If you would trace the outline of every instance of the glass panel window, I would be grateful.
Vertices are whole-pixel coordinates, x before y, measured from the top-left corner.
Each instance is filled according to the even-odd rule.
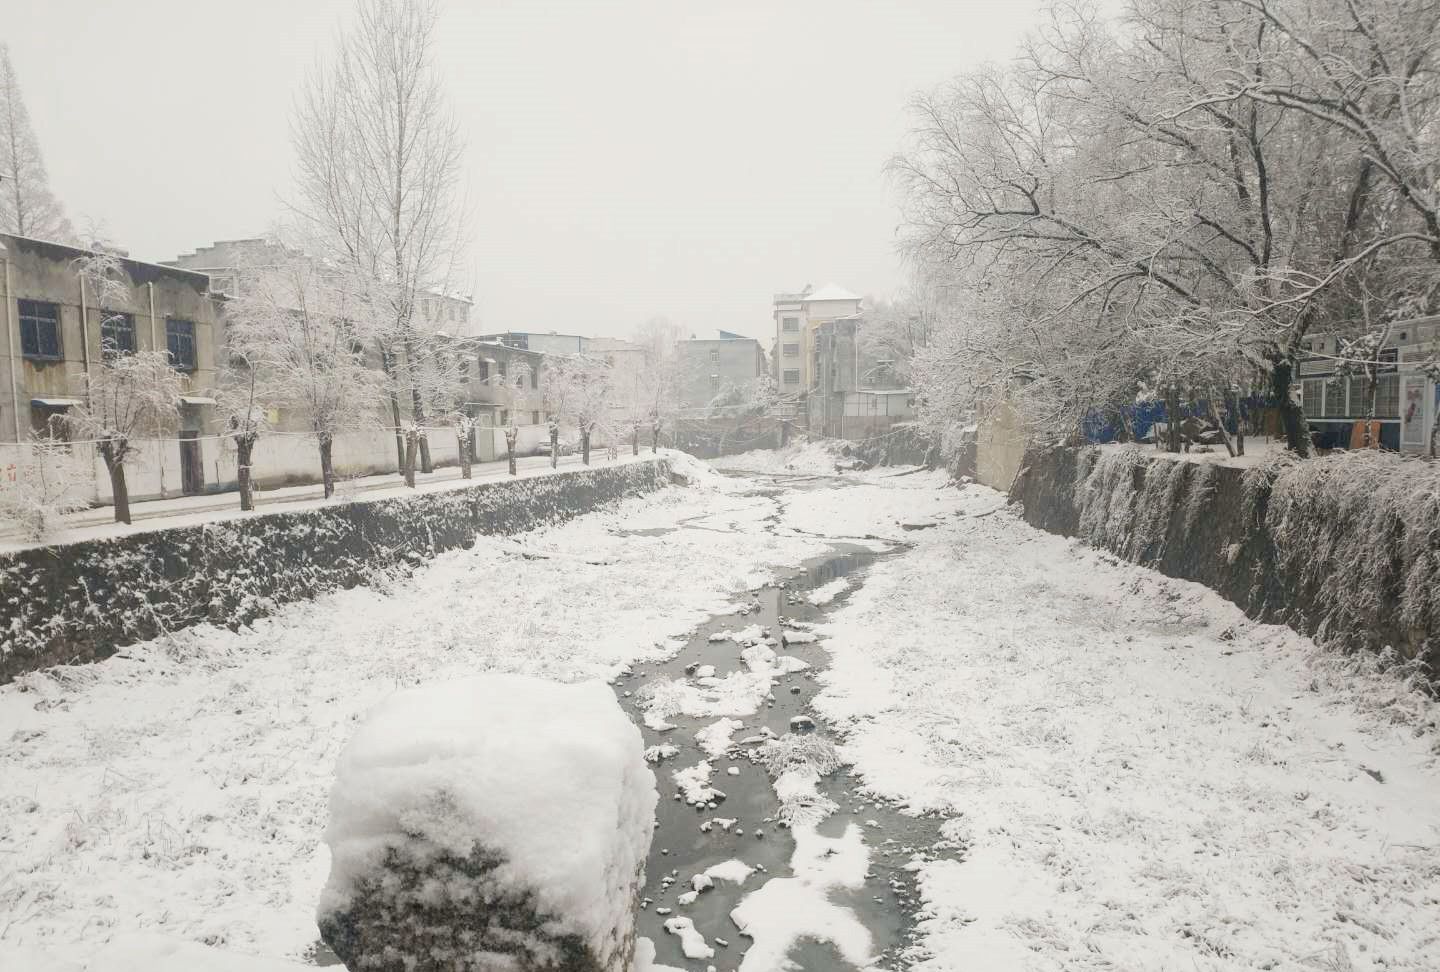
[[[483,382],[488,380],[490,376],[490,364],[483,357],[478,360],[478,379]]]
[[[1303,382],[1302,389],[1302,404],[1306,415],[1313,418],[1321,416],[1321,390],[1324,383],[1319,379],[1308,379]]]
[[[1399,376],[1395,374],[1380,375],[1376,390],[1376,405],[1375,414],[1377,418],[1399,418]]]
[[[541,420],[539,411],[531,411],[531,425],[539,425]]]
[[[798,343],[787,343],[782,346],[782,355],[789,357],[794,357],[798,356],[800,352]]]
[[[497,364],[497,372],[499,377],[503,379],[503,378],[507,377],[507,362],[502,359]]]
[[[25,358],[48,360],[59,360],[63,357],[61,340],[59,306],[53,303],[25,300],[18,300],[18,306],[22,353]]]
[[[799,384],[800,380],[800,373],[799,369],[786,369],[783,373],[783,382],[786,384]]]
[[[782,329],[787,332],[798,332],[799,328],[799,319],[796,317],[786,317],[782,319]]]
[[[178,371],[192,371],[196,369],[195,329],[193,321],[173,318],[166,318],[166,339],[170,365]]]
[[[133,354],[136,350],[136,332],[133,314],[108,311],[101,311],[101,321],[100,330],[102,355],[108,358],[128,354]]]
[[[1341,378],[1332,378],[1325,381],[1324,417],[1329,418],[1343,417],[1347,414],[1346,407],[1346,381]]]

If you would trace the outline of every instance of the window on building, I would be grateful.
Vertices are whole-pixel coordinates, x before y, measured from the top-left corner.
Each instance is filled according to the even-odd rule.
[[[59,360],[63,357],[61,340],[59,306],[53,303],[25,300],[18,300],[22,353],[25,358],[44,360]]]
[[[782,320],[782,330],[788,332],[799,332],[799,319],[796,317],[784,317]]]
[[[782,374],[782,379],[784,384],[799,384],[800,380],[800,369],[785,369]]]
[[[720,352],[718,348],[711,348],[709,351],[709,355],[712,365],[718,365],[720,358]]]
[[[478,358],[478,379],[483,382],[488,381],[490,374],[490,369],[489,362],[482,357]]]
[[[1379,418],[1398,418],[1400,414],[1399,405],[1399,376],[1395,374],[1387,374],[1379,377],[1377,382],[1375,416]]]
[[[1302,389],[1302,406],[1307,416],[1312,418],[1321,416],[1321,398],[1323,381],[1319,379],[1308,379],[1303,382]]]
[[[541,421],[541,412],[537,410],[531,412],[531,425],[539,425]]]
[[[795,357],[800,354],[799,345],[798,343],[787,343],[782,346],[782,355],[789,357]]]
[[[525,375],[523,371],[517,371],[514,376],[513,384],[515,388],[519,389],[524,387],[525,379]]]
[[[530,386],[532,390],[538,388],[538,372],[533,368],[529,370]]]
[[[100,329],[102,356],[107,358],[136,353],[136,332],[133,314],[108,311],[101,311],[101,324]]]
[[[507,362],[503,359],[497,362],[497,370],[498,376],[502,379],[507,378]]]
[[[716,374],[711,374],[709,377],[710,388],[717,389],[720,384],[720,375]]]
[[[508,425],[509,414],[508,410],[502,409],[500,412],[500,425],[503,426]]]
[[[195,330],[193,321],[174,318],[166,318],[166,339],[170,365],[178,371],[192,371],[196,369],[197,363],[195,340]]]
[[[1337,418],[1347,416],[1346,395],[1346,381],[1342,378],[1331,378],[1325,380],[1323,416],[1327,418]]]

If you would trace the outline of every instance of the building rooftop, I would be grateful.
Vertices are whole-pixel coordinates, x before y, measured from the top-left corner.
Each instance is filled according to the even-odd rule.
[[[809,293],[803,298],[807,302],[845,300],[857,300],[861,298],[836,284],[831,283]]]

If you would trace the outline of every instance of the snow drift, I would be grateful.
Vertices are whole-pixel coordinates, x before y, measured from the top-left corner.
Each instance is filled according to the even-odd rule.
[[[462,970],[579,970],[609,972],[628,970],[635,948],[633,916],[652,833],[656,795],[654,775],[645,763],[641,736],[603,682],[562,685],[521,676],[489,675],[399,691],[369,711],[339,759],[326,838],[333,860],[318,915],[322,936],[351,969]]]

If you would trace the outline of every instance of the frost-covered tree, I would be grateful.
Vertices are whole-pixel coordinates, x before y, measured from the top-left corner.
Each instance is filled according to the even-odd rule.
[[[1289,392],[1310,329],[1354,318],[1357,288],[1426,295],[1435,293],[1428,195],[1434,188],[1433,153],[1419,150],[1436,130],[1436,17],[1431,5],[1395,0],[1339,5],[1293,0],[1138,0],[1113,22],[1085,3],[1059,5],[1013,63],[971,71],[916,104],[915,129],[894,170],[904,191],[910,252],[922,270],[964,288],[923,362],[922,397],[982,412],[999,401],[1017,409],[1031,433],[1072,436],[1097,408],[1119,408],[1146,387],[1223,387],[1260,376],[1278,405],[1290,446],[1303,455],[1309,448],[1304,414]]]
[[[685,336],[682,328],[663,317],[654,317],[638,328],[632,340],[644,349],[645,361],[643,371],[645,386],[636,390],[635,403],[637,414],[650,427],[652,452],[658,451],[658,444],[662,431],[672,420],[678,407],[679,367],[677,344]]]
[[[365,359],[375,326],[371,316],[374,307],[348,276],[330,273],[309,260],[296,260],[258,278],[243,296],[231,303],[228,318],[229,351],[247,363],[256,382],[258,398],[276,407],[293,409],[303,414],[317,441],[325,497],[334,493],[333,440],[338,431],[373,426],[380,393],[380,375]]]
[[[405,366],[423,356],[417,306],[421,293],[447,291],[464,230],[458,191],[463,150],[459,128],[447,105],[433,57],[439,6],[432,0],[357,0],[354,24],[341,36],[335,55],[309,78],[295,110],[291,128],[298,162],[295,209],[306,235],[308,248],[365,286],[365,298],[375,305],[382,325],[373,335],[391,383],[391,419],[400,427],[399,398],[409,397],[414,425],[424,427],[427,415],[423,392]],[[422,471],[432,470],[427,442],[419,441]]]
[[[93,440],[106,466],[111,484],[115,522],[131,523],[126,470],[138,457],[137,440],[146,433],[154,435],[164,430],[174,418],[178,399],[184,388],[183,377],[171,366],[167,352],[148,350],[107,356],[93,365],[85,377],[82,403],[72,408],[68,418],[69,425],[80,437]]]
[[[254,510],[253,469],[254,451],[261,435],[268,427],[264,395],[271,382],[260,380],[267,363],[262,359],[252,359],[245,349],[232,343],[227,363],[221,370],[219,384],[216,390],[216,415],[221,420],[224,439],[236,451],[237,477],[241,511]]]
[[[6,46],[0,42],[0,232],[66,243],[72,242],[75,233],[61,206],[51,189],[41,151],[24,104],[19,80]]]

